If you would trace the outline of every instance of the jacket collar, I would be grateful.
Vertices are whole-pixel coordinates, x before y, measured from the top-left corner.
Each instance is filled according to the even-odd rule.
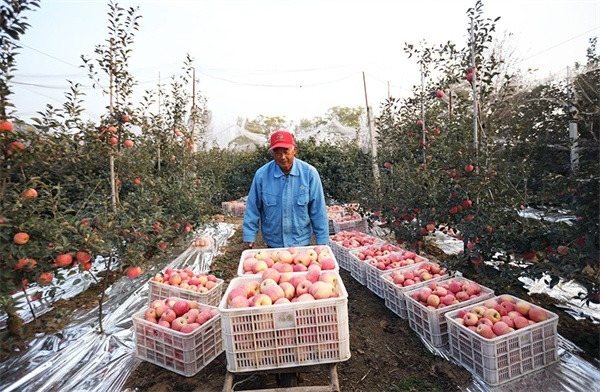
[[[298,158],[295,157],[294,160],[291,171],[290,171],[289,175],[295,176],[299,176],[299,171]],[[272,162],[275,167],[274,173],[274,177],[277,178],[281,177],[285,175],[277,163],[273,160]]]

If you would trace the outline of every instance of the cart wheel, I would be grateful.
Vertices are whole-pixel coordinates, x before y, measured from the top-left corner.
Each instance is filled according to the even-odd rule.
[[[296,373],[279,373],[277,379],[278,385],[281,387],[294,387],[298,386],[298,374]]]

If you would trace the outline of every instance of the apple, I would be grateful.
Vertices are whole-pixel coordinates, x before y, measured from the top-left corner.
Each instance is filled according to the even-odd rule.
[[[521,329],[529,326],[529,320],[523,316],[521,315],[513,319],[514,327],[516,329]]]
[[[498,304],[495,299],[488,299],[483,302],[483,306],[487,307],[488,308],[495,308]]]
[[[489,325],[483,324],[479,324],[477,327],[477,333],[481,336],[487,339],[491,339],[495,337],[495,335],[492,329]]]
[[[470,312],[468,313],[467,313],[463,316],[464,324],[468,326],[473,326],[477,325],[479,318],[477,314]]]
[[[497,321],[492,327],[492,329],[495,335],[499,336],[504,335],[512,331],[513,329],[503,321]]]
[[[272,302],[271,297],[263,293],[259,293],[252,298],[254,298],[253,302],[253,306],[267,306],[272,305]]]
[[[131,266],[126,269],[126,273],[127,277],[131,279],[135,279],[141,275],[142,274],[142,270],[141,267],[137,266]]]
[[[502,322],[506,323],[509,327],[514,328],[514,323],[513,319],[512,319],[508,316],[502,316],[501,319]]]
[[[487,308],[489,309],[486,309],[483,315],[484,318],[488,319],[494,323],[498,322],[501,320],[501,316],[499,312],[496,310],[492,308]]]
[[[253,271],[253,267],[257,260],[257,259],[253,257],[249,257],[245,259],[244,259],[242,263],[244,272]]]
[[[321,269],[317,264],[313,264],[309,266],[309,267],[306,274],[306,279],[312,282],[313,283],[319,280],[321,273]]]
[[[272,285],[270,285],[265,288],[263,292],[261,289],[261,292],[269,296],[271,300],[271,302],[275,302],[279,299],[286,296],[285,295],[283,288],[276,284]]]
[[[194,323],[200,313],[199,309],[191,309],[182,316],[185,317],[189,324],[190,323]]]
[[[254,292],[251,296],[247,290],[248,285],[244,286],[240,286],[236,287],[229,292],[228,298],[228,302],[231,303],[231,302],[235,297],[239,296],[243,296],[244,298],[248,298],[255,294]]]
[[[428,296],[427,301],[427,305],[436,308],[440,305],[440,298],[438,295],[432,294]]]
[[[428,287],[422,287],[418,292],[418,296],[419,300],[423,302],[427,302],[428,297],[432,294],[432,290]]]
[[[309,280],[307,279],[303,279],[296,287],[296,295],[299,296],[308,293],[310,288],[313,283]]]
[[[319,281],[327,282],[331,284],[332,284],[333,288],[338,286],[338,276],[335,272],[331,271],[325,271],[321,273],[319,277]]]
[[[181,331],[182,327],[188,324],[186,318],[182,317],[177,317],[176,319],[171,322],[171,328],[176,331]]]
[[[249,298],[260,292],[260,282],[258,281],[249,281],[243,286],[241,287],[244,289],[245,295],[248,299]]]
[[[253,266],[252,271],[255,274],[259,273],[269,268],[268,267],[268,266],[264,259],[257,259]]]
[[[282,272],[284,273],[280,273],[279,285],[280,284],[286,282],[290,282],[293,276],[294,275],[290,272]]]
[[[157,323],[157,314],[155,309],[154,308],[150,308],[146,310],[144,314],[144,319],[151,322],[156,323]]]
[[[456,294],[461,291],[462,291],[462,285],[459,281],[455,280],[453,280],[448,283],[448,288],[452,293]]]
[[[278,261],[285,264],[291,264],[293,260],[293,257],[291,253],[287,250],[280,250],[278,253]]]
[[[30,235],[24,232],[19,232],[15,234],[13,238],[13,242],[18,245],[22,245],[26,244],[29,241]]]
[[[290,300],[295,296],[295,288],[292,284],[292,283],[285,281],[287,282],[283,282],[279,283],[279,285],[282,289],[284,293],[284,297]]]
[[[179,300],[175,302],[175,303],[172,307],[175,313],[178,317],[182,316],[190,310],[189,304],[187,300]]]
[[[320,265],[322,270],[334,270],[335,268],[335,261],[331,256],[330,258],[326,258],[322,260],[320,260]]]
[[[471,309],[470,311],[474,313],[479,317],[483,317],[486,310],[488,309],[483,306],[479,305]]]
[[[316,299],[309,293],[304,293],[295,298],[294,299],[292,302],[302,302],[313,301]]]
[[[448,306],[454,304],[459,302],[453,294],[447,294],[441,298],[441,302],[446,305]]]
[[[266,270],[262,272],[261,279],[263,280],[267,279],[271,279],[277,283],[279,283],[280,277],[280,272],[274,268],[267,268]]]
[[[460,302],[466,301],[466,300],[470,299],[470,298],[469,294],[464,291],[460,291],[455,294],[456,299]]]
[[[335,292],[335,288],[331,283],[322,281],[315,281],[309,289],[309,293],[316,299],[324,299],[332,297]]]
[[[248,299],[245,296],[239,295],[230,300],[229,303],[229,308],[239,308],[248,307],[249,303]]]
[[[539,322],[544,321],[548,319],[548,315],[547,313],[544,309],[534,306],[532,306],[529,311],[529,319],[535,322]]]
[[[164,312],[160,318],[160,320],[163,320],[169,323],[172,323],[177,317],[176,313],[172,310],[174,309],[167,308]]]
[[[269,278],[262,280],[260,283],[259,289],[260,293],[265,293],[265,290],[270,286],[276,286],[278,285],[276,281],[270,278]]]
[[[478,319],[477,325],[484,324],[488,325],[488,326],[492,327],[494,323],[489,319],[484,317]]]
[[[294,264],[292,268],[292,271],[295,272],[303,272],[308,270],[308,268],[303,264]]]
[[[61,254],[57,256],[56,256],[54,264],[55,266],[64,268],[72,264],[73,260],[72,254],[66,253],[65,254]]]
[[[310,265],[312,261],[308,255],[309,254],[303,253],[298,253],[294,255],[293,262],[295,264],[301,264],[307,267]]]
[[[182,278],[180,274],[178,273],[174,273],[170,275],[169,280],[169,284],[176,286],[177,286],[182,283]]]
[[[515,310],[519,312],[523,316],[527,317],[531,307],[529,303],[525,301],[521,300],[517,300],[517,301],[515,305]]]

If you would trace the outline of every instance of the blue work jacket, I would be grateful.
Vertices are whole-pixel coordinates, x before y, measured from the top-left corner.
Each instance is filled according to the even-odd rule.
[[[243,242],[255,242],[259,227],[262,232],[263,239],[268,246],[273,248],[309,245],[312,234],[314,233],[317,244],[327,244],[329,240],[328,218],[321,179],[316,169],[311,165],[295,157],[292,168],[289,174],[285,175],[275,161],[271,161],[260,168],[256,171],[248,196],[245,211],[243,225]]]

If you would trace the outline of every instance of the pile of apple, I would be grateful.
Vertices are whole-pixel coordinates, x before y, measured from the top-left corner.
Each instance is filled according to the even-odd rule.
[[[503,295],[486,300],[481,304],[468,309],[460,309],[457,313],[454,319],[457,323],[487,339],[491,339],[511,332],[548,319],[548,312],[540,307],[533,306],[528,302],[513,297],[509,295]]]
[[[307,272],[302,274],[287,272],[281,272],[272,267],[262,272],[260,279],[250,281],[233,288],[227,296],[227,308],[236,308],[254,307],[320,300],[339,296],[339,275],[333,271],[322,271],[318,265],[314,264],[309,266]]]
[[[340,231],[340,232],[330,236],[330,240],[338,244],[344,248],[349,249],[355,249],[361,247],[372,245],[381,240],[378,239],[378,238],[356,230],[349,230],[347,231]]]
[[[334,270],[336,267],[336,262],[331,250],[328,246],[320,245],[312,247],[305,247],[301,248],[291,247],[284,249],[273,250],[267,249],[260,249],[255,252],[244,252],[242,263],[243,274],[257,274],[261,273],[269,268],[273,268],[279,272],[302,272],[307,271],[309,266],[313,265],[317,265],[323,270]]]
[[[479,297],[481,294],[481,286],[477,283],[464,279],[452,279],[445,281],[434,281],[419,289],[416,289],[406,294],[431,310],[443,308],[449,306],[472,299]]]
[[[218,285],[218,280],[214,274],[198,274],[189,268],[181,269],[166,268],[163,272],[155,275],[151,280],[151,281],[176,287],[183,289],[205,294]]]
[[[399,287],[405,287],[430,280],[442,276],[447,275],[447,270],[436,263],[430,262],[424,262],[414,267],[393,271],[384,277]]]
[[[186,300],[174,297],[171,297],[166,299],[153,301],[149,308],[144,312],[144,319],[152,323],[186,334],[192,332],[219,314],[217,309],[208,307],[200,308],[198,302],[190,300]]]
[[[419,257],[414,252],[406,251],[389,243],[386,242],[379,245],[374,245],[356,252],[355,255],[360,261],[366,262],[380,270],[389,270],[403,267],[417,263]],[[422,257],[419,261],[423,261]]]
[[[334,216],[332,220],[339,223],[342,222],[346,222],[353,221],[362,220],[362,216],[359,213],[355,212],[351,212],[353,213]]]

